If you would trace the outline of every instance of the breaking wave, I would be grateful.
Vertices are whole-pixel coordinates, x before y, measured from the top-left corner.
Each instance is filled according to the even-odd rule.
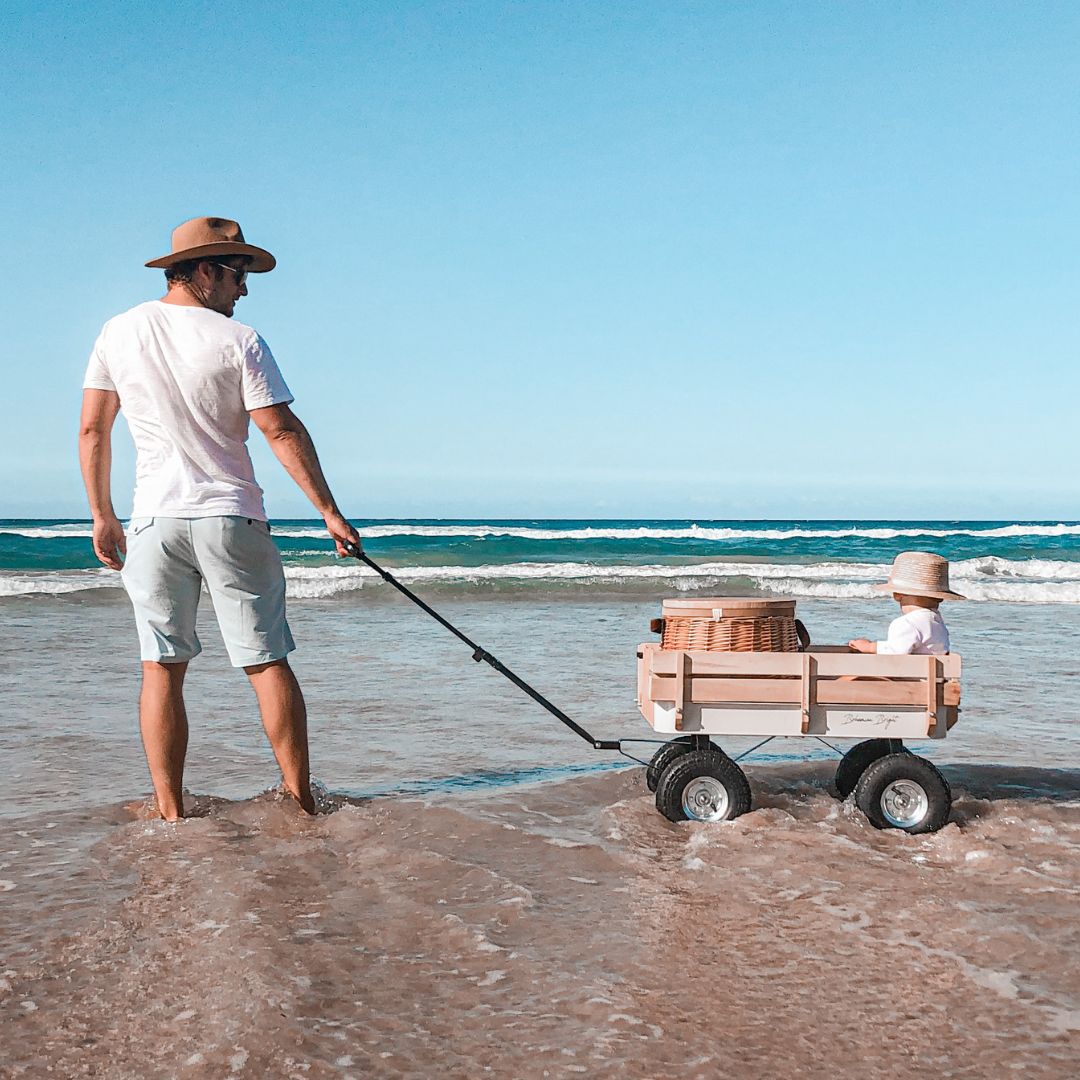
[[[802,525],[793,527],[709,526],[630,526],[614,523],[574,528],[554,528],[521,524],[425,524],[393,523],[360,525],[358,531],[362,537],[370,539],[401,537],[441,538],[516,538],[542,541],[623,540],[696,540],[700,541],[834,539],[858,538],[880,540],[923,537],[930,538],[962,537],[996,539],[1007,538],[1080,536],[1080,524],[1012,524],[986,528],[958,527],[935,527],[930,525],[817,527]],[[0,525],[0,534],[36,539],[67,539],[92,536],[88,523],[67,523],[46,526]],[[326,531],[321,526],[274,525],[274,536],[301,539],[326,539]]]
[[[99,571],[68,571],[12,573],[0,571],[0,598],[33,595],[57,595],[78,593],[92,590],[121,588],[120,576],[112,571],[103,569]]]
[[[604,565],[581,561],[493,564],[477,566],[407,566],[391,568],[391,572],[405,584],[480,590],[527,591],[572,586],[602,590],[639,592],[663,589],[687,592],[715,591],[762,592],[795,597],[866,598],[881,596],[875,585],[886,580],[889,564],[844,562],[784,563],[714,561],[679,565]],[[1033,559],[1011,560],[988,556],[953,562],[951,569],[953,588],[975,601],[1080,604],[1080,562]],[[374,572],[353,563],[316,566],[286,565],[288,595],[295,599],[324,599],[383,584]],[[0,597],[67,594],[120,587],[120,576],[110,571],[63,570],[43,572],[0,572]]]
[[[682,565],[600,566],[581,562],[496,565],[478,566],[404,567],[393,570],[394,576],[409,585],[435,584],[480,587],[501,583],[518,583],[526,587],[545,583],[618,588],[662,585],[685,592],[736,586],[740,592],[755,590],[779,595],[830,598],[876,598],[882,593],[874,586],[888,578],[888,564],[822,563],[805,565],[717,562]],[[953,587],[972,600],[1045,603],[1080,603],[1080,564],[1030,560],[1014,562],[993,558],[954,562],[952,569]],[[286,569],[289,595],[299,598],[323,598],[358,589],[380,581],[373,572],[350,566]]]

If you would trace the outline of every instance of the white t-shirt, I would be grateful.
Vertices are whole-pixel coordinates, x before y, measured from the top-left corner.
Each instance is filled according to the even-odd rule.
[[[877,642],[877,653],[882,654],[907,654],[942,655],[949,652],[950,646],[948,630],[939,611],[925,608],[918,608],[900,616],[890,624],[887,640]]]
[[[167,304],[157,300],[143,303],[107,322],[94,345],[83,387],[117,392],[137,450],[136,479],[132,517],[201,517],[233,515],[266,520],[262,489],[257,485],[247,447],[249,411],[294,400],[265,341],[251,328],[207,308]]]

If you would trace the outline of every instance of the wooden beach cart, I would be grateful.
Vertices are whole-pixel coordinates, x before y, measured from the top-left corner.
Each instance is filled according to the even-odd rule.
[[[775,737],[817,738],[842,756],[834,781],[841,798],[851,795],[874,826],[922,833],[935,831],[947,822],[952,802],[948,784],[932,763],[907,751],[903,739],[943,739],[959,716],[961,658],[957,656],[883,656],[852,653],[846,646],[813,646],[794,616],[795,601],[746,598],[704,598],[664,601],[662,618],[653,621],[652,629],[662,635],[659,643],[642,644],[637,651],[637,701],[642,714],[656,732],[673,736],[654,755],[646,770],[647,785],[655,792],[657,809],[671,820],[723,821],[745,814],[751,807],[751,790],[741,767],[712,740],[713,735],[762,737],[741,759]],[[346,549],[467,645],[475,662],[486,662],[596,750],[625,752],[622,741],[597,738],[425,602],[355,545],[345,544]],[[831,744],[833,739],[858,740],[845,754]]]
[[[742,768],[713,741],[713,737],[749,736],[763,740],[752,750],[776,737],[815,738],[831,746],[833,740],[857,740],[838,765],[834,784],[841,798],[851,795],[873,825],[919,833],[935,831],[947,822],[952,803],[948,783],[931,762],[906,750],[904,740],[943,739],[959,717],[961,656],[854,654],[847,646],[803,645],[794,615],[795,602],[738,598],[705,598],[664,601],[662,618],[651,624],[662,640],[640,645],[637,654],[637,703],[653,731],[673,737],[655,753],[647,769],[647,784],[655,793],[657,809],[671,820],[728,820],[750,810],[751,792]]]

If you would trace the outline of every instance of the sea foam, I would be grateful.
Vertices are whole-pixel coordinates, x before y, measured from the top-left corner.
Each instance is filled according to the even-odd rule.
[[[966,537],[987,539],[1080,536],[1080,524],[1012,524],[988,528],[911,526],[879,527],[853,525],[841,528],[815,527],[811,524],[783,528],[746,526],[722,527],[692,525],[675,527],[631,526],[613,522],[609,525],[578,528],[553,528],[529,525],[449,523],[427,524],[395,523],[358,525],[360,537],[371,539],[403,537],[436,538],[510,538],[557,541],[622,540],[696,540],[700,541],[834,539],[858,538],[880,540],[923,537],[930,538]],[[90,537],[93,533],[87,523],[66,523],[46,526],[0,525],[0,534],[36,539],[65,539]],[[299,539],[325,539],[327,534],[322,526],[275,525],[274,536]]]
[[[881,594],[874,586],[887,580],[888,563],[821,562],[804,564],[733,561],[714,561],[686,564],[602,564],[579,562],[525,562],[471,566],[405,566],[388,568],[404,584],[480,588],[504,584],[539,587],[546,583],[614,588],[638,586],[665,587],[678,591],[720,590],[733,585],[741,591],[754,589],[781,595],[830,598],[872,598]],[[971,599],[1011,602],[1080,603],[1080,563],[1036,559],[1006,560],[994,556],[955,561],[951,568],[953,588]],[[285,565],[288,595],[299,600],[327,598],[382,583],[375,572],[354,563],[316,566]],[[0,573],[0,596],[70,593],[121,586],[119,576],[112,571],[77,571]]]
[[[781,595],[832,598],[871,598],[881,594],[874,586],[888,579],[888,563],[822,562],[801,564],[736,561],[713,561],[685,564],[599,564],[576,560],[572,562],[524,562],[470,566],[402,566],[388,569],[405,584],[433,584],[477,588],[505,583],[538,586],[563,583],[612,587],[655,584],[679,591],[719,590],[734,583],[742,590],[756,589]],[[989,556],[956,561],[951,566],[953,588],[972,599],[1012,602],[1080,603],[1080,563],[1040,559],[1010,560]],[[285,565],[288,596],[300,599],[328,598],[381,582],[375,572],[354,563],[315,566]],[[107,570],[0,573],[0,597],[40,594],[63,594],[121,586],[119,575]]]

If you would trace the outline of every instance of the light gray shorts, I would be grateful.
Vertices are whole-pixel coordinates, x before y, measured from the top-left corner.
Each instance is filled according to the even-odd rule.
[[[196,616],[203,582],[207,585],[232,666],[245,667],[282,659],[295,648],[285,613],[285,582],[281,558],[265,521],[240,517],[220,516],[193,519],[160,517],[132,519],[127,532],[127,553],[122,572],[123,583],[134,607],[142,660],[169,663],[188,661],[202,650],[196,631]]]

